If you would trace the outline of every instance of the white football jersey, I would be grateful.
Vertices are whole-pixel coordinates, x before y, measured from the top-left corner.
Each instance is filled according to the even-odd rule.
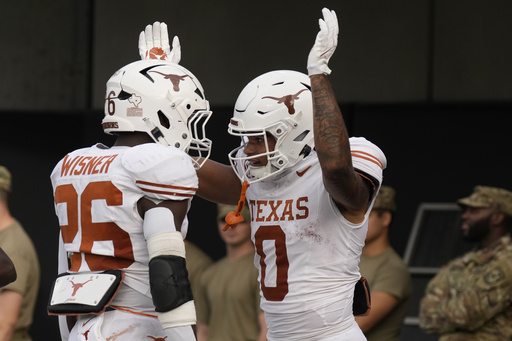
[[[133,147],[115,147],[109,148],[99,144],[71,152],[62,159],[53,170],[51,177],[55,200],[55,207],[61,230],[61,259],[68,255],[71,272],[92,271],[101,271],[111,269],[122,269],[125,274],[125,279],[119,292],[114,300],[113,305],[145,311],[154,311],[150,293],[148,268],[149,256],[143,232],[143,221],[137,210],[137,203],[143,196],[157,203],[166,200],[191,200],[197,189],[198,181],[195,169],[189,156],[179,149],[155,143],[149,143]],[[68,270],[60,262],[59,272]],[[186,232],[186,220],[181,232]]]
[[[338,209],[324,186],[319,161],[314,150],[307,158],[279,174],[269,179],[251,184],[246,193],[246,198],[251,214],[252,238],[256,248],[255,264],[259,271],[261,295],[261,307],[265,312],[269,340],[320,340],[324,338],[339,335],[354,328],[355,322],[352,309],[354,287],[360,276],[358,265],[367,230],[369,213],[373,204],[373,200],[366,213],[364,221],[359,224],[352,223],[345,219]]]

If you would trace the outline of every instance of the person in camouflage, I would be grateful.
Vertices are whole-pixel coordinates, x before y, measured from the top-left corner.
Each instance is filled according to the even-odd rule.
[[[462,216],[462,231],[466,240],[477,243],[477,249],[447,263],[429,283],[420,304],[420,327],[428,333],[441,334],[440,341],[493,341],[512,340],[512,242],[510,233],[512,228],[512,192],[504,189],[482,186],[476,186],[472,195],[457,201],[464,209]]]

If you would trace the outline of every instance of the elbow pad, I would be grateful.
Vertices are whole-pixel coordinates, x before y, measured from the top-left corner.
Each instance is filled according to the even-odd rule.
[[[158,256],[152,259],[149,264],[150,286],[153,302],[157,312],[166,312],[174,309],[189,301],[193,300],[185,258],[177,256],[168,255],[166,256]]]

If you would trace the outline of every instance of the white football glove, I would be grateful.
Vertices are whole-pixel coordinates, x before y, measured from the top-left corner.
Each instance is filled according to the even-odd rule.
[[[322,8],[323,19],[319,19],[320,30],[317,35],[314,45],[311,50],[308,57],[307,66],[309,76],[317,74],[330,74],[331,70],[328,66],[329,60],[333,55],[337,45],[339,28],[336,13],[326,8]]]
[[[172,51],[170,47],[167,26],[165,23],[156,22],[152,25],[147,25],[144,31],[141,32],[139,36],[139,53],[142,60],[153,59],[167,60],[174,63],[179,64],[181,57],[181,48],[179,40],[177,36],[174,37],[172,44]]]

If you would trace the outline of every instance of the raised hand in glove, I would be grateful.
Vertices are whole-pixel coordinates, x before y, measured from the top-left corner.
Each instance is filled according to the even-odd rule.
[[[177,36],[174,37],[172,44],[172,51],[170,47],[167,26],[165,23],[156,22],[152,25],[147,25],[144,31],[141,32],[139,36],[139,53],[142,60],[153,59],[167,60],[174,63],[179,64],[181,57],[181,48],[179,40]]]
[[[339,28],[336,13],[324,7],[322,10],[323,15],[323,19],[319,19],[320,30],[317,35],[314,45],[311,50],[308,57],[307,66],[309,76],[317,74],[330,74],[331,70],[328,66],[329,60],[334,53],[337,45]]]

